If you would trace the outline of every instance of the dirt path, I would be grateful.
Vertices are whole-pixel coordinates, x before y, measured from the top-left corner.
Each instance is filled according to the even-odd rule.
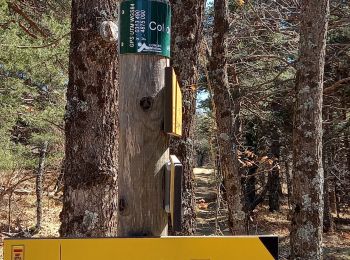
[[[227,224],[227,211],[222,206],[218,213],[218,217],[216,217],[217,205],[217,184],[214,170],[208,169],[199,168],[195,168],[194,171],[196,183],[195,187],[195,191],[197,204],[196,210],[197,214],[197,231],[196,235],[208,236],[209,235],[229,235],[229,232]]]

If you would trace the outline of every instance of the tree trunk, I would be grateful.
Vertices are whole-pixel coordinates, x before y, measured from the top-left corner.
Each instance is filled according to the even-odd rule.
[[[279,165],[277,161],[275,161],[273,165],[273,167],[269,175],[269,179],[268,184],[269,182],[269,208],[270,212],[272,212],[279,211],[280,207],[280,193],[279,189],[280,185],[280,174]]]
[[[243,210],[243,205],[241,188],[241,176],[239,171],[237,141],[237,128],[239,117],[234,103],[239,97],[235,96],[230,89],[227,70],[227,44],[229,28],[228,7],[228,0],[216,0],[214,6],[215,13],[214,18],[213,41],[212,53],[209,65],[210,77],[210,81],[214,96],[214,100],[217,126],[218,130],[219,143],[220,169],[222,173],[226,190],[227,200],[229,212],[229,225],[232,233],[237,235],[245,233],[245,213]]]
[[[331,213],[330,200],[330,193],[329,186],[330,188],[331,175],[330,173],[334,158],[334,148],[332,142],[323,142],[323,149],[322,153],[324,170],[324,194],[323,201],[324,199],[323,231],[327,233],[328,232],[334,232],[334,221]],[[331,124],[333,120],[332,115],[332,111],[325,107],[323,111],[324,115],[323,118],[327,123],[324,128],[324,135],[330,137],[332,133],[331,132],[331,128],[332,130]]]
[[[333,179],[332,185],[330,189],[330,195],[329,193],[330,199],[330,209],[331,213],[333,213],[337,214],[336,198],[335,189],[336,181],[337,180]]]
[[[334,232],[334,228],[335,228],[334,224],[334,220],[332,214],[330,203],[330,199],[329,182],[330,182],[329,177],[328,170],[325,170],[324,177],[325,175],[324,188],[324,219],[323,223],[324,227],[323,226],[323,231],[327,233],[331,233]]]
[[[348,129],[347,132],[345,134],[344,139],[344,143],[345,151],[347,155],[346,158],[347,156],[347,171],[350,172],[350,142],[349,138],[350,132]]]
[[[279,136],[277,127],[272,128],[272,144],[271,151],[273,158],[273,167],[270,174],[269,175],[269,208],[270,212],[279,211],[280,207],[280,191],[279,189],[281,184],[279,160],[280,156],[280,138]]]
[[[298,66],[296,82],[296,97],[293,134],[294,169],[293,176],[293,213],[291,229],[291,259],[297,259],[309,260],[322,259],[323,255],[322,251],[323,207],[323,185],[324,179],[322,161],[322,117],[323,85],[326,39],[328,22],[329,6],[329,0],[303,0],[301,3],[301,25],[299,62]]]
[[[249,167],[248,172],[247,170],[244,186],[245,208],[245,212],[250,215],[250,209],[252,209],[253,205],[257,198],[256,197],[256,174],[258,169],[258,165],[254,162],[256,160],[255,156],[256,150],[256,136],[254,133],[254,129],[253,124],[248,124],[245,133],[246,146],[248,150],[252,151],[254,154],[253,156],[246,158],[250,160],[255,163],[254,164],[253,166]]]
[[[112,38],[115,34],[114,27],[101,29],[104,21],[116,21],[117,1],[98,0],[72,0],[72,22],[70,52],[69,79],[67,94],[67,103],[65,119],[66,123],[65,129],[66,143],[63,209],[60,216],[61,222],[60,235],[68,237],[102,237],[115,236],[117,229],[117,187],[118,117],[117,108],[118,86],[118,65],[116,41]]]
[[[198,68],[201,40],[202,42],[203,20],[205,0],[171,0],[172,8],[172,64],[176,72],[181,85],[183,97],[183,135],[181,139],[175,138],[171,140],[171,154],[177,155],[184,168],[184,187],[183,198],[184,218],[182,235],[189,235],[194,234],[195,230],[195,220],[196,216],[195,209],[194,179],[193,170],[194,140],[194,117],[196,110],[196,87],[198,80]]]
[[[8,194],[8,233],[11,233],[11,229],[12,217],[12,202],[13,190],[11,189]]]
[[[285,160],[286,178],[287,186],[287,190],[288,206],[290,210],[291,208],[291,199],[293,191],[292,190],[292,166],[292,162],[291,162],[289,154],[287,154]]]
[[[36,175],[36,197],[37,214],[36,231],[40,231],[42,224],[42,207],[43,187],[43,180],[44,168],[47,150],[48,146],[48,142],[47,141],[43,143],[41,148],[40,149],[40,155],[38,167]]]
[[[350,172],[350,128],[348,127],[349,128],[344,131],[344,145],[346,157],[346,167],[348,172]],[[349,103],[346,97],[346,95],[343,91],[343,101],[342,99],[343,106],[342,119],[349,122],[348,119],[347,113],[349,105]]]
[[[335,192],[334,190],[336,201],[336,211],[337,217],[339,220],[341,211],[340,202],[340,197],[341,199],[339,188],[337,182],[335,185]]]
[[[246,209],[250,209],[255,201],[256,199],[256,175],[258,168],[258,166],[256,165],[252,165],[248,170],[248,172],[246,176],[247,177],[245,183],[245,189],[244,193],[245,197],[245,207]],[[246,213],[247,213],[249,214],[250,213],[246,211]]]

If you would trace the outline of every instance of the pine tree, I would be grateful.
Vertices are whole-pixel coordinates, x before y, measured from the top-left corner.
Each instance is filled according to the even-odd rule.
[[[323,193],[323,187],[324,179],[322,161],[322,117],[323,85],[327,28],[328,22],[329,4],[328,0],[316,1],[318,0],[301,1],[300,47],[298,68],[296,82],[296,94],[293,145],[294,156],[293,189],[293,214],[291,230],[291,255],[292,259],[322,259]]]
[[[193,159],[194,155],[194,137],[196,102],[196,91],[199,74],[198,70],[200,49],[202,39],[204,7],[205,0],[185,0],[185,1],[171,0],[172,8],[172,62],[182,87],[183,101],[183,135],[181,139],[171,139],[171,154],[177,155],[184,167],[184,193],[183,197],[184,213],[183,234],[187,235],[194,234],[195,230],[195,201],[194,188],[193,169],[194,163]]]
[[[238,142],[239,118],[238,91],[234,89],[230,89],[228,78],[227,65],[228,51],[227,44],[229,28],[228,0],[216,0],[214,4],[214,21],[212,51],[209,65],[210,71],[210,82],[214,96],[213,100],[215,105],[216,122],[218,131],[218,149],[220,165],[219,169],[223,177],[224,183],[226,190],[229,213],[229,226],[233,234],[240,235],[245,234],[245,213],[243,209],[241,178],[238,159]]]
[[[113,21],[116,20],[117,3],[104,0],[78,0],[72,2],[72,22],[70,52],[69,79],[65,120],[66,147],[65,161],[63,209],[60,216],[62,224],[60,230],[61,236],[92,237],[116,236],[117,222],[117,157],[118,147],[117,143],[118,129],[117,99],[118,95],[117,48]]]

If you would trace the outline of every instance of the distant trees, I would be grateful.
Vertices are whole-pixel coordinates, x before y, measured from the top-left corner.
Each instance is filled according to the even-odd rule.
[[[3,19],[0,25],[0,157],[0,170],[16,170],[36,168],[37,151],[43,142],[49,141],[51,145],[50,152],[51,156],[47,165],[54,166],[60,163],[62,152],[61,148],[63,143],[63,120],[65,100],[64,98],[67,76],[65,72],[67,68],[69,38],[67,34],[69,30],[68,16],[61,13],[56,13],[57,9],[69,11],[68,1],[60,1],[60,3],[49,1],[44,2],[35,0],[21,1],[10,1],[0,0],[0,15]],[[44,48],[46,43],[54,42],[58,39],[60,40],[50,47]]]
[[[297,37],[296,28],[297,23],[295,16],[297,9],[294,4],[281,1],[258,1],[251,5],[245,4],[241,1],[229,1],[229,22],[230,26],[226,38],[228,54],[226,59],[230,100],[225,102],[234,112],[235,127],[237,128],[234,138],[238,151],[242,181],[242,194],[245,198],[245,212],[250,215],[254,209],[268,197],[271,203],[271,211],[279,210],[279,206],[284,169],[281,165],[290,144],[292,123],[292,92],[293,86],[292,82],[295,74],[295,59],[297,52],[296,41]],[[207,42],[209,46],[214,43],[212,30],[215,26],[215,19],[212,14],[215,10],[214,6],[208,11],[209,15],[206,21]],[[220,135],[220,131],[214,128],[215,134]]]
[[[334,214],[339,218],[343,207],[348,207],[350,188],[348,182],[350,170],[348,165],[350,152],[348,143],[349,133],[349,108],[348,104],[350,103],[349,72],[350,61],[348,52],[344,51],[344,44],[349,42],[350,38],[348,31],[343,25],[342,20],[349,15],[349,5],[344,2],[334,0],[330,2],[331,6],[330,27],[328,36],[325,71],[325,80],[323,112],[324,142],[323,140],[323,157],[325,177],[324,192],[324,201],[325,205],[324,212],[324,232],[332,232],[336,229]]]
[[[61,236],[89,237],[93,236],[97,237],[114,236],[117,230],[117,171],[118,167],[117,160],[118,112],[117,108],[118,86],[118,62],[116,42],[114,38],[115,33],[113,27],[105,28],[105,21],[116,21],[117,2],[103,0],[79,0],[72,2],[72,19],[69,74],[69,81],[67,93],[67,102],[65,120],[65,128],[66,140],[64,182],[63,209],[60,216],[62,224],[60,230]]]
[[[301,1],[300,47],[296,83],[296,96],[294,120],[293,143],[294,158],[293,185],[293,213],[291,231],[291,255],[292,259],[322,259],[323,255],[322,250],[323,202],[323,190],[324,176],[322,162],[322,120],[323,88],[324,70],[326,50],[326,43],[329,9],[329,0],[324,0],[320,1],[314,0],[309,1]]]
[[[38,209],[37,222],[29,231],[38,231],[35,227],[40,227],[42,202],[41,195],[47,192],[47,182],[57,178],[56,169],[60,167],[63,151],[64,135],[63,131],[64,125],[63,121],[65,101],[65,93],[67,77],[68,53],[69,38],[67,34],[69,30],[69,1],[49,1],[27,0],[10,1],[0,0],[0,7],[0,129],[0,199],[8,198],[8,209],[9,213],[8,232],[16,232],[23,227],[15,227],[12,215],[18,214],[19,197],[23,199],[33,191],[27,186],[37,180]],[[44,175],[42,147],[46,142],[50,142],[44,168],[50,170]]]
[[[275,1],[258,1],[251,5],[238,6],[237,1],[231,1],[229,6],[231,27],[227,39],[228,44],[227,69],[228,81],[231,87],[235,85],[237,75],[239,80],[241,108],[240,113],[242,123],[241,136],[246,138],[239,141],[243,191],[248,211],[268,198],[271,211],[279,210],[279,206],[288,187],[288,199],[292,193],[291,180],[293,176],[290,162],[292,157],[292,139],[294,84],[298,59],[299,21],[299,7],[295,2]],[[328,40],[327,49],[324,99],[326,99],[323,108],[329,110],[329,116],[324,118],[323,128],[327,137],[323,143],[325,166],[328,176],[324,183],[328,185],[331,214],[343,209],[349,199],[347,195],[349,190],[346,179],[348,166],[348,125],[349,120],[347,104],[349,100],[348,81],[349,75],[348,70],[349,60],[347,48],[344,44],[349,42],[349,35],[345,29],[344,18],[349,16],[349,7],[341,1],[331,1],[331,28]],[[211,40],[212,30],[215,25],[213,15],[214,7],[210,7],[205,25],[208,45],[215,44]],[[200,102],[208,108],[207,116],[211,115],[211,102]],[[220,134],[218,129],[212,127],[213,135]],[[330,213],[325,212],[329,218],[333,218]],[[231,98],[231,106],[235,103]]]

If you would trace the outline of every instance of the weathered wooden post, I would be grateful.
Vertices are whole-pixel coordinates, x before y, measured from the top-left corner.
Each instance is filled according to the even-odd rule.
[[[139,236],[163,236],[168,234],[168,217],[164,209],[164,192],[163,187],[164,167],[169,159],[168,136],[163,132],[164,116],[164,98],[165,68],[169,64],[170,50],[170,34],[171,8],[168,0],[123,0],[120,6],[120,91],[119,96],[120,130],[119,165],[119,211],[118,236],[122,237]]]

